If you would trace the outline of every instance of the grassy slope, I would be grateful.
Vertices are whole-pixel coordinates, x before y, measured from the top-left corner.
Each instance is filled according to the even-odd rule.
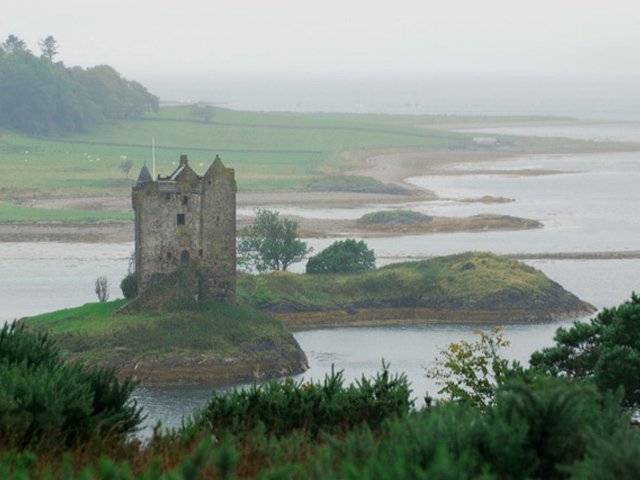
[[[283,272],[275,272],[257,277],[246,274],[239,275],[239,299],[247,303],[255,302],[256,278],[264,278],[267,295],[273,304],[280,302],[322,307],[331,307],[335,305],[410,298],[419,301],[421,305],[432,308],[459,309],[491,308],[492,304],[499,308],[530,308],[541,305],[563,290],[541,272],[518,261],[489,253],[466,253],[421,261],[393,264],[362,275],[299,275]],[[260,287],[261,296],[265,297],[265,289]]]
[[[34,210],[9,204],[13,199],[48,196],[128,195],[134,178],[144,162],[151,160],[151,140],[155,138],[157,174],[168,174],[173,170],[180,154],[187,153],[191,164],[198,173],[203,173],[218,152],[225,163],[235,168],[240,190],[261,190],[297,188],[309,181],[325,174],[361,166],[363,158],[375,152],[426,149],[465,148],[471,144],[472,135],[419,128],[414,126],[440,123],[486,121],[484,117],[447,117],[334,114],[252,113],[218,109],[210,123],[194,121],[186,108],[164,108],[140,121],[119,121],[106,124],[91,132],[54,139],[33,138],[9,132],[0,132],[0,222],[64,221],[75,222],[102,220],[120,221],[133,218],[114,213],[100,214],[94,212],[66,213]],[[128,179],[119,167],[125,157],[135,162]],[[495,120],[514,121],[530,119],[505,118]]]
[[[116,353],[127,356],[150,355],[166,356],[173,353],[204,352],[228,355],[233,355],[241,344],[267,339],[277,342],[288,333],[279,321],[271,316],[248,307],[232,307],[225,304],[207,302],[188,304],[161,312],[147,312],[132,314],[115,314],[115,310],[124,304],[124,299],[111,302],[87,304],[81,307],[62,310],[24,319],[28,325],[45,328],[53,332],[64,351],[75,353],[81,353],[85,359],[94,360]]]
[[[383,302],[387,307],[404,306],[393,302],[414,299],[422,306],[447,310],[480,310],[533,309],[551,305],[559,299],[564,302],[574,297],[539,271],[520,262],[490,253],[467,253],[421,261],[390,265],[365,274],[353,275],[309,275],[278,272],[263,275],[239,274],[238,297],[241,306],[254,304],[259,290],[262,301],[268,296],[271,304],[295,304],[299,306],[326,307],[349,304],[373,304]],[[54,333],[65,351],[79,354],[87,360],[98,360],[115,354],[130,357],[156,355],[165,358],[174,354],[197,354],[205,352],[233,356],[242,344],[271,339],[277,344],[288,335],[280,320],[247,306],[234,307],[214,302],[189,302],[169,309],[131,314],[113,313],[126,301],[118,300],[113,302],[88,304],[81,307],[62,310],[24,319],[28,325],[49,329]],[[264,279],[264,285],[256,288],[257,279]]]

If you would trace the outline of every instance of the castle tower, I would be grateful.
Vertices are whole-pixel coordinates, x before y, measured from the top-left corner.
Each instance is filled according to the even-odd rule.
[[[204,175],[199,177],[189,165],[187,155],[181,155],[179,167],[170,175],[153,180],[145,163],[132,190],[132,201],[135,214],[135,258],[139,295],[143,295],[169,274],[184,266],[198,273],[198,283],[191,293],[198,298],[215,298],[235,305],[236,295],[236,193],[237,189],[233,169],[225,167],[218,156]]]

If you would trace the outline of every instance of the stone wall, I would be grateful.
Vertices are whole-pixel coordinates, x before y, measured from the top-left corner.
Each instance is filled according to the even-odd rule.
[[[140,294],[149,291],[165,277],[180,267],[193,268],[199,272],[200,282],[191,293],[194,297],[211,297],[235,304],[235,287],[236,255],[235,247],[236,227],[236,185],[233,170],[226,168],[218,157],[202,178],[189,167],[187,157],[183,155],[180,159],[180,165],[171,175],[153,180],[144,166],[132,192],[132,199],[135,216],[135,242],[136,270]]]

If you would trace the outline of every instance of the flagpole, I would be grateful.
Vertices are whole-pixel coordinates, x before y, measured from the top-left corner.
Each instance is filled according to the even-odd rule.
[[[152,169],[153,173],[152,177],[154,180],[154,182],[156,178],[155,167],[155,141],[153,136],[152,138]]]

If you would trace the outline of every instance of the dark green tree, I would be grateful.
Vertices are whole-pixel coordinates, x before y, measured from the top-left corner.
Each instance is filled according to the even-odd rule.
[[[53,59],[58,52],[58,46],[57,42],[53,36],[50,35],[45,38],[40,40],[38,44],[41,49],[41,57],[46,59],[53,62]]]
[[[2,44],[4,54],[0,55],[0,126],[34,134],[53,134],[80,131],[97,124],[107,118],[139,118],[145,111],[158,109],[159,100],[138,83],[125,80],[110,66],[101,66],[86,70],[78,67],[69,69],[60,62],[54,64],[45,54],[39,58],[30,53],[18,38],[11,38]],[[49,48],[56,47],[50,43]]]
[[[77,68],[73,68],[74,79],[84,87],[93,101],[97,104],[105,117],[109,119],[126,118],[139,118],[145,111],[158,109],[159,99],[153,95],[149,94],[145,88],[137,82],[130,82],[125,79],[112,67],[108,65],[100,65],[85,70]]]
[[[530,364],[537,372],[565,377],[570,379],[591,378],[602,391],[613,391],[624,387],[624,403],[628,406],[640,406],[640,297],[633,292],[631,299],[614,308],[605,308],[588,323],[576,321],[570,329],[559,328],[555,335],[555,345],[532,354]]]
[[[298,223],[292,220],[279,218],[279,212],[263,209],[257,209],[253,224],[243,229],[240,233],[238,245],[238,253],[241,258],[241,263],[255,269],[259,272],[264,272],[272,270],[286,270],[291,264],[301,260],[311,250],[306,243],[300,240],[297,233]]]
[[[375,254],[373,250],[368,248],[364,241],[357,241],[353,239],[347,239],[340,241],[336,241],[316,255],[310,258],[306,265],[306,273],[313,274],[342,273],[361,273],[373,270],[375,269]]]
[[[4,42],[0,46],[5,54],[12,54],[22,52],[29,52],[26,44],[23,40],[16,36],[11,33]]]
[[[48,333],[36,331],[28,331],[23,324],[14,322],[0,329],[0,445],[8,445],[19,449],[31,446],[40,448],[81,443],[97,436],[117,435],[122,437],[136,428],[143,419],[140,409],[130,397],[136,384],[130,377],[123,380],[118,379],[114,370],[87,366],[78,361],[66,361]]]
[[[197,118],[199,118],[207,122],[211,121],[215,113],[214,107],[203,102],[198,102],[192,106],[191,111],[191,115]]]
[[[129,173],[131,169],[133,166],[133,161],[129,159],[126,159],[121,162],[119,166],[119,169],[124,173],[126,178],[128,178]]]

